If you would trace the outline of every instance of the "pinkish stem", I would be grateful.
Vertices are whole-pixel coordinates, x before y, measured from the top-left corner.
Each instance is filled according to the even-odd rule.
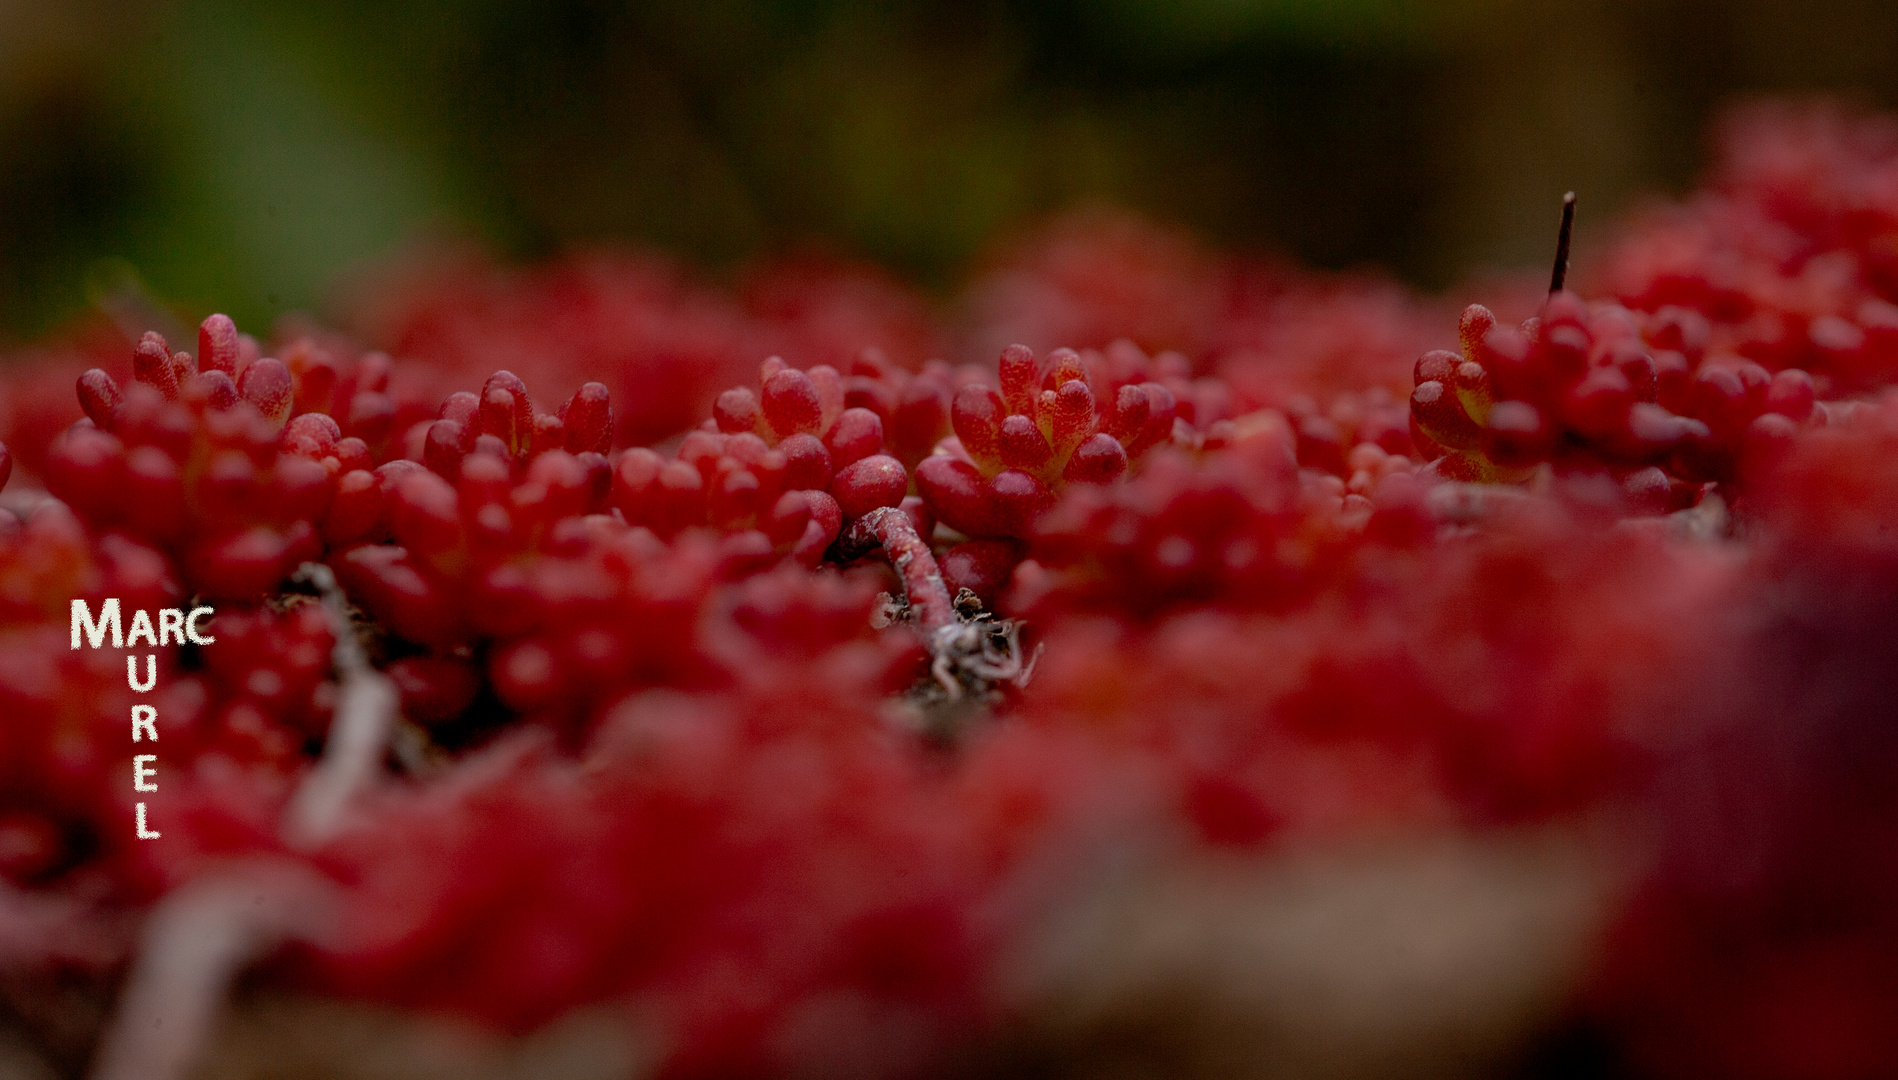
[[[178,1080],[191,1074],[212,1033],[228,989],[244,968],[288,938],[312,936],[334,905],[333,892],[321,878],[300,865],[262,862],[204,874],[167,895],[145,922],[139,952],[91,1072],[92,1080]],[[337,833],[354,798],[375,784],[400,708],[395,683],[372,667],[354,633],[341,589],[327,566],[306,562],[295,575],[318,589],[335,638],[333,660],[338,676],[338,698],[324,757],[300,784],[285,811],[280,830],[291,848],[313,849]]]
[[[288,939],[313,940],[332,932],[339,898],[334,886],[306,866],[273,858],[257,858],[218,866],[168,894],[144,921],[139,949],[89,1072],[90,1080],[180,1080],[198,1073],[229,988],[242,969]]]
[[[300,785],[287,808],[282,828],[287,840],[299,847],[316,847],[339,829],[349,804],[376,781],[399,713],[400,698],[394,682],[371,666],[354,633],[342,592],[328,566],[308,562],[298,569],[297,578],[317,586],[334,636],[333,660],[338,676],[338,696],[323,757]]]
[[[955,622],[954,610],[939,567],[927,545],[918,535],[908,515],[898,508],[882,507],[869,512],[851,523],[846,540],[848,546],[866,548],[880,544],[902,579],[911,613],[919,629],[926,635]]]

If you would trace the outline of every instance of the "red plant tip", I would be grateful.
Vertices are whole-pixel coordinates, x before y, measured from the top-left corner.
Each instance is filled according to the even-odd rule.
[[[1743,450],[1750,458],[1772,460],[1790,449],[1798,433],[1798,425],[1786,416],[1777,413],[1767,412],[1755,417],[1749,424],[1744,433]]]
[[[994,599],[1001,593],[1015,567],[1021,559],[1022,545],[1012,540],[972,540],[956,545],[945,552],[939,562],[946,588],[952,596],[966,588],[992,608]]]
[[[396,415],[395,401],[381,392],[359,390],[350,402],[345,425],[346,434],[362,439],[369,447],[382,448],[392,433]]]
[[[1063,470],[1062,476],[1067,482],[1104,484],[1119,478],[1127,469],[1129,459],[1120,441],[1103,432],[1089,437],[1077,447]]]
[[[708,499],[708,514],[711,524],[726,531],[740,530],[759,513],[763,487],[756,474],[728,458],[721,461],[714,476]]]
[[[1085,383],[1078,379],[1069,379],[1057,385],[1056,391],[1044,392],[1049,423],[1048,430],[1057,455],[1069,453],[1091,433],[1095,417],[1095,405],[1092,393]]]
[[[232,319],[224,314],[212,314],[201,323],[198,336],[198,369],[204,372],[219,371],[234,379],[238,376],[238,364],[241,348],[238,331]]]
[[[122,509],[119,484],[124,458],[124,444],[112,434],[76,423],[49,447],[46,471],[46,485],[49,491],[82,516],[94,520],[110,520]]]
[[[1466,451],[1476,449],[1480,439],[1479,429],[1464,411],[1454,392],[1444,382],[1429,380],[1415,386],[1411,397],[1412,417],[1427,435],[1438,444],[1452,450]]]
[[[927,544],[918,536],[909,517],[901,510],[892,506],[876,508],[855,521],[839,543],[847,550],[866,551],[880,545],[902,580],[912,618],[920,631],[927,635],[955,621],[951,600],[941,571]]]
[[[335,453],[340,469],[345,472],[357,469],[367,470],[373,468],[373,459],[366,444],[362,439],[351,436],[347,436],[337,443]]]
[[[1623,342],[1611,348],[1609,358],[1612,364],[1627,379],[1636,398],[1642,401],[1653,402],[1657,399],[1659,369],[1653,357],[1634,342]]]
[[[231,377],[220,369],[199,373],[184,390],[184,397],[199,401],[207,408],[214,411],[222,411],[235,405],[239,399],[237,388]]]
[[[437,420],[432,423],[426,433],[423,449],[423,462],[430,470],[453,482],[459,479],[462,461],[466,453],[462,445],[465,428],[463,422],[451,420]]]
[[[506,369],[498,369],[489,378],[483,386],[483,395],[497,388],[506,390],[515,395],[518,400],[524,403],[528,400],[528,391],[523,379]]]
[[[189,352],[177,351],[171,353],[170,358],[173,369],[174,375],[182,390],[198,372],[196,362]]]
[[[1636,399],[1626,375],[1614,368],[1597,368],[1592,370],[1570,390],[1560,403],[1560,418],[1571,428],[1592,439],[1604,439],[1614,434],[1624,423],[1629,409]]]
[[[1503,401],[1495,404],[1489,411],[1482,449],[1490,459],[1501,465],[1516,467],[1532,464],[1547,457],[1554,445],[1553,433],[1539,411],[1532,405],[1519,401]]]
[[[1171,390],[1162,384],[1150,381],[1140,384],[1148,402],[1148,418],[1144,425],[1129,438],[1121,439],[1130,459],[1140,457],[1149,449],[1172,437],[1177,413],[1177,403]]]
[[[543,644],[530,640],[513,644],[497,653],[491,663],[491,676],[498,696],[507,704],[517,709],[528,710],[545,703],[555,697],[566,674],[560,658]]]
[[[806,372],[784,367],[764,380],[761,407],[764,418],[778,439],[782,440],[796,434],[822,435],[823,406],[817,386]]]
[[[1564,195],[1562,217],[1558,237],[1558,244],[1552,273],[1550,293],[1559,293],[1564,289],[1569,265],[1571,239],[1576,207],[1576,193],[1571,191]]]
[[[1666,511],[1671,485],[1666,473],[1658,467],[1649,466],[1629,473],[1622,481],[1622,490],[1632,507],[1639,512],[1654,514]]]
[[[425,725],[439,724],[458,717],[475,698],[480,688],[479,677],[474,668],[465,661],[431,656],[414,656],[391,663],[385,672],[401,694],[403,718]]]
[[[391,510],[390,523],[396,540],[408,548],[411,554],[427,558],[449,551],[456,546],[460,527],[458,494],[448,481],[433,472],[424,470],[403,476],[395,487]]]
[[[473,422],[474,433],[479,434],[478,418],[481,408],[481,400],[478,395],[467,391],[458,391],[446,397],[438,412],[438,418],[466,422]]]
[[[1455,366],[1450,375],[1449,383],[1465,413],[1479,426],[1484,423],[1494,399],[1488,373],[1480,364],[1466,361]]]
[[[334,454],[338,442],[342,437],[341,429],[333,418],[324,413],[314,412],[298,415],[286,425],[280,439],[280,444],[286,452],[319,461]]]
[[[1006,470],[991,478],[986,487],[1000,527],[999,536],[1025,536],[1040,513],[1054,502],[1054,495],[1047,485],[1031,474],[1017,470]]]
[[[564,408],[559,418],[565,425],[564,443],[566,451],[576,454],[589,451],[604,454],[611,450],[612,422],[609,389],[599,382],[587,382],[579,388]]]
[[[664,458],[648,448],[634,447],[621,454],[614,468],[612,487],[612,501],[629,523],[637,521],[640,504],[655,484],[659,473],[666,463]]]
[[[1085,365],[1079,353],[1073,349],[1064,347],[1051,350],[1045,359],[1048,372],[1043,381],[1043,385],[1050,388],[1058,388],[1069,382],[1078,381],[1085,384],[1087,378]]]
[[[880,451],[883,447],[884,430],[881,418],[870,409],[858,407],[844,409],[824,440],[831,454],[834,467],[840,469]]]
[[[1129,385],[1119,388],[1112,421],[1109,426],[1110,432],[1132,451],[1130,445],[1145,428],[1152,414],[1152,404],[1144,387],[1139,385]]]
[[[988,386],[971,384],[956,392],[951,411],[952,427],[966,454],[987,472],[1000,468],[1000,432],[1006,414],[1003,398]]]
[[[719,430],[731,434],[758,431],[762,416],[761,408],[757,395],[747,387],[735,387],[722,392],[715,401],[713,410],[714,420]]]
[[[511,372],[504,369],[494,372],[484,385],[480,396],[484,404],[483,433],[494,435],[509,445],[510,452],[519,453],[525,449],[535,430],[536,415],[525,383]],[[512,412],[510,434],[504,435],[501,431],[489,426],[485,407],[493,393],[502,389],[512,396]]]
[[[1730,367],[1710,365],[1702,369],[1691,384],[1690,411],[1709,425],[1717,436],[1728,436],[1740,429],[1748,418],[1746,412],[1747,388],[1738,371]]]
[[[1479,303],[1472,303],[1465,308],[1459,319],[1459,342],[1464,358],[1475,360],[1480,358],[1479,351],[1485,338],[1497,323],[1494,313],[1487,307]]]
[[[859,373],[854,373],[844,378],[845,394],[843,403],[845,408],[859,407],[868,409],[887,421],[895,416],[898,399],[897,381],[885,376],[874,377]]]
[[[1414,386],[1429,381],[1448,382],[1456,366],[1464,361],[1464,357],[1447,350],[1437,349],[1423,353],[1416,362],[1413,373]]]
[[[135,379],[157,389],[168,400],[175,400],[179,393],[179,383],[169,350],[163,337],[155,332],[146,332],[133,350],[133,373]]]
[[[1014,414],[1004,419],[999,432],[998,449],[1002,463],[1008,468],[1031,472],[1038,471],[1049,462],[1053,455],[1053,449],[1033,419],[1026,415]]]
[[[239,395],[258,409],[274,430],[282,427],[289,419],[293,404],[293,380],[287,368],[276,358],[265,357],[257,360],[246,367],[238,379],[237,388]]]
[[[76,389],[78,400],[86,416],[101,430],[110,430],[114,415],[124,401],[117,383],[109,374],[98,368],[86,370],[77,380]]]
[[[906,460],[919,460],[928,454],[949,429],[953,395],[947,379],[927,371],[911,380],[901,389],[891,421],[891,439],[899,454]]]
[[[526,469],[525,483],[513,497],[516,506],[548,523],[587,513],[591,508],[595,481],[591,465],[598,455],[588,450],[586,460],[558,449],[553,449],[537,456]]]
[[[884,377],[889,372],[890,364],[887,354],[882,349],[875,346],[865,346],[851,361],[848,374],[852,376],[862,376],[875,379]]]
[[[791,558],[804,565],[814,567],[822,560],[826,552],[839,535],[842,525],[842,512],[835,499],[823,491],[803,491],[803,495],[810,510],[810,518],[803,535],[792,548]]]
[[[833,473],[832,459],[829,451],[815,435],[800,433],[782,440],[776,447],[777,452],[783,454],[786,462],[785,487],[791,490],[823,490],[828,487]]]
[[[564,450],[567,437],[566,423],[562,417],[554,414],[537,414],[532,418],[531,437],[523,440],[525,451],[531,455],[538,455],[557,450]],[[564,451],[569,453],[586,452],[598,452],[590,450],[582,451]]]
[[[845,407],[845,393],[841,376],[832,366],[819,364],[808,369],[807,374],[817,391],[820,408],[819,435],[828,432]]]
[[[999,379],[1002,399],[1009,414],[1022,414],[1034,421],[1041,384],[1039,366],[1032,351],[1023,345],[1009,345],[1002,351],[999,363]]]
[[[510,390],[500,387],[492,387],[484,392],[480,418],[480,434],[497,438],[506,448],[506,452],[510,457],[514,454],[518,441],[516,397]]]
[[[814,518],[811,502],[804,492],[787,491],[780,495],[762,524],[763,530],[771,542],[774,550],[785,551],[797,543],[804,535]]]
[[[365,538],[378,527],[384,515],[386,505],[382,493],[380,479],[372,472],[359,468],[342,473],[338,480],[336,490],[322,524],[321,534],[329,544],[340,547]]]
[[[676,455],[677,460],[708,476],[713,473],[720,458],[724,456],[730,437],[720,434],[701,430],[689,433],[682,441]]]
[[[878,454],[861,459],[838,471],[830,484],[829,492],[836,500],[846,520],[859,518],[878,508],[899,506],[908,488],[908,475],[899,461],[887,455]]]
[[[911,521],[919,536],[926,538],[933,537],[936,525],[935,517],[927,502],[919,496],[912,495],[903,497],[898,507],[910,516]]]
[[[1804,371],[1796,368],[1779,371],[1773,376],[1764,396],[1764,411],[1781,415],[1795,422],[1803,422],[1814,412],[1815,388],[1811,376]]]
[[[513,471],[510,463],[503,459],[487,453],[471,453],[461,457],[458,488],[465,504],[471,507],[504,504],[513,489]]]
[[[983,477],[977,467],[966,460],[944,453],[937,453],[918,463],[915,474],[918,489],[941,521],[950,527],[973,537],[1004,535],[987,500]]]

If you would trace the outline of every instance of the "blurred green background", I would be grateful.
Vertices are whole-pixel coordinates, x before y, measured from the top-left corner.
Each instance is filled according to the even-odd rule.
[[[415,236],[474,236],[507,258],[531,258],[590,243],[659,244],[715,272],[753,254],[818,239],[939,288],[951,285],[990,240],[1053,209],[1103,199],[1191,227],[1223,247],[1281,250],[1323,267],[1378,263],[1429,289],[1471,270],[1544,263],[1562,190],[1584,193],[1582,241],[1639,194],[1683,189],[1705,155],[1707,119],[1723,101],[1760,92],[1842,91],[1887,106],[1898,96],[1898,16],[1889,0],[1329,0],[664,0],[623,6],[582,0],[331,0],[267,5],[215,0],[0,0],[0,339],[21,341],[85,307],[88,296],[136,274],[153,296],[197,310],[223,308],[249,326],[322,304],[325,287],[350,265]]]

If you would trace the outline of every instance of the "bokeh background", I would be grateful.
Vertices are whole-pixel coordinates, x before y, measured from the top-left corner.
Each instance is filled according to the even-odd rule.
[[[995,239],[1057,208],[1104,200],[1195,230],[1220,247],[1284,252],[1322,268],[1377,264],[1428,290],[1469,272],[1546,262],[1561,191],[1584,193],[1582,240],[1639,197],[1684,189],[1704,156],[1709,120],[1723,103],[1754,94],[1821,91],[1898,104],[1898,15],[1887,0],[804,0],[415,0],[313,0],[289,5],[203,0],[0,0],[0,344],[32,338],[131,281],[163,301],[264,326],[288,310],[317,310],[348,267],[422,238],[473,238],[508,260],[603,244],[658,245],[718,275],[757,254],[813,243],[880,262],[936,291],[953,287]]]

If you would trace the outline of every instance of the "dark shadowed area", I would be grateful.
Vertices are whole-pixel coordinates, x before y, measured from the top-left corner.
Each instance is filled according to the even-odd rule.
[[[346,267],[420,235],[472,236],[511,259],[600,244],[658,245],[718,272],[754,254],[816,241],[941,288],[958,281],[994,238],[1060,207],[1105,200],[1196,229],[1219,247],[1276,249],[1323,268],[1378,263],[1429,289],[1473,271],[1543,262],[1557,199],[1569,187],[1583,192],[1582,241],[1644,192],[1682,191],[1700,165],[1710,113],[1753,92],[1841,91],[1879,105],[1898,101],[1898,15],[1878,0],[1653,0],[1049,0],[742,0],[618,5],[586,0],[335,0],[266,7],[219,0],[0,2],[0,338],[17,341],[39,333],[133,279],[155,298],[195,310],[217,305],[250,326],[315,307]]]

